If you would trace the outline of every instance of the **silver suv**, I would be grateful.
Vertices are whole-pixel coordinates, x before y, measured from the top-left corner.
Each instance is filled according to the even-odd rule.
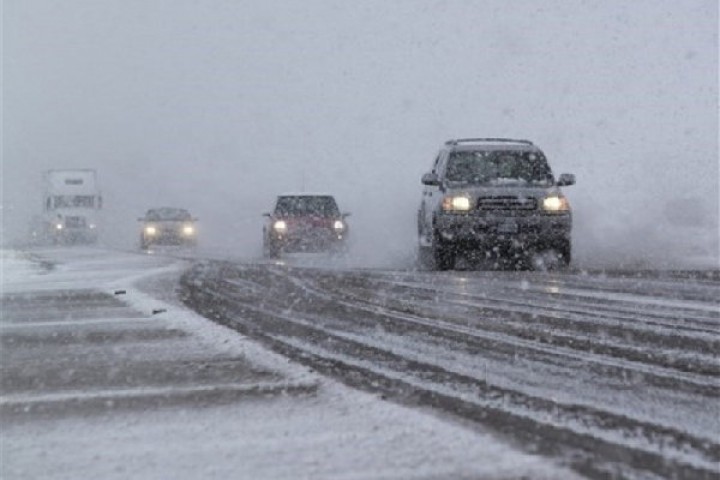
[[[552,265],[568,266],[571,260],[571,236],[572,218],[569,204],[559,187],[573,185],[576,178],[571,174],[562,174],[556,180],[542,151],[530,141],[499,138],[451,139],[442,147],[433,164],[431,171],[421,177],[424,188],[418,215],[419,257],[440,270],[453,269],[458,254],[487,258],[509,259],[515,265],[532,266],[538,259],[553,258]]]

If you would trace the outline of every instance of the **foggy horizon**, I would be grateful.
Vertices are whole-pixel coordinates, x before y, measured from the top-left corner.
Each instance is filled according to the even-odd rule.
[[[464,137],[506,137],[530,139],[544,151],[555,174],[575,173],[578,185],[563,189],[574,209],[574,245],[580,265],[666,267],[717,266],[719,190],[718,143],[718,4],[712,1],[678,2],[659,0],[633,2],[545,1],[501,2],[375,1],[349,5],[330,2],[201,2],[158,0],[150,2],[7,1],[3,5],[3,244],[23,242],[31,217],[41,213],[41,175],[48,169],[95,168],[104,197],[104,244],[121,248],[137,248],[138,218],[151,206],[185,207],[199,218],[200,245],[248,257],[260,255],[262,217],[278,194],[290,191],[319,191],[335,194],[341,210],[352,212],[353,257],[358,265],[405,266],[416,248],[416,214],[421,192],[420,181],[445,139]]]

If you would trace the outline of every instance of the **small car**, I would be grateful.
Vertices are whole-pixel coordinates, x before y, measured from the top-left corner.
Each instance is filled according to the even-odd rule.
[[[263,245],[265,257],[278,258],[282,252],[341,252],[346,248],[349,230],[346,220],[350,213],[341,213],[333,196],[328,194],[285,194],[277,197],[273,212],[263,214],[269,218],[263,228]]]
[[[436,157],[430,172],[423,175],[421,182],[424,186],[417,218],[420,260],[439,270],[453,269],[458,255],[465,254],[482,258],[497,258],[503,261],[519,259],[514,265],[534,267],[534,259],[555,258],[554,266],[565,267],[571,263],[571,241],[572,215],[570,205],[560,188],[575,184],[575,175],[563,174],[555,178],[543,152],[532,141],[501,138],[472,138],[446,141]]]
[[[197,230],[196,225],[197,219],[193,217],[187,210],[181,208],[167,207],[149,209],[144,216],[138,219],[142,224],[142,229],[140,235],[140,243],[141,249],[145,250],[154,245],[176,245],[193,247],[197,245]]]

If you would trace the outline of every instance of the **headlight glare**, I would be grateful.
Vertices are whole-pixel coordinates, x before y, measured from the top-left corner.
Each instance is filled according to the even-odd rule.
[[[279,233],[283,233],[287,231],[287,223],[282,220],[278,220],[274,222],[273,227],[274,230]]]
[[[57,230],[61,230],[63,229],[63,225],[60,223],[56,224],[55,226]]]
[[[191,225],[186,225],[184,226],[183,227],[183,234],[189,236],[194,234],[195,232],[195,230],[193,226]]]
[[[340,232],[344,230],[345,228],[345,227],[344,223],[340,220],[336,220],[333,225],[333,227],[336,231]]]
[[[157,232],[157,231],[156,227],[152,226],[149,226],[145,227],[145,232],[146,234],[151,236],[156,234]]]
[[[556,195],[552,195],[547,197],[543,201],[543,209],[547,211],[554,212],[560,212],[569,210],[569,204],[567,200],[564,196]]]
[[[446,211],[466,211],[470,210],[470,199],[466,196],[448,196],[443,199],[443,203],[442,208]]]

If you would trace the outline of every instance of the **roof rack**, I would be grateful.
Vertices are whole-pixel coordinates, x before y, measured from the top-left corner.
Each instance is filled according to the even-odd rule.
[[[460,143],[477,143],[481,142],[500,143],[519,143],[529,145],[533,145],[532,141],[520,139],[498,138],[463,138],[461,139],[452,139],[445,142],[445,145],[456,145]]]

